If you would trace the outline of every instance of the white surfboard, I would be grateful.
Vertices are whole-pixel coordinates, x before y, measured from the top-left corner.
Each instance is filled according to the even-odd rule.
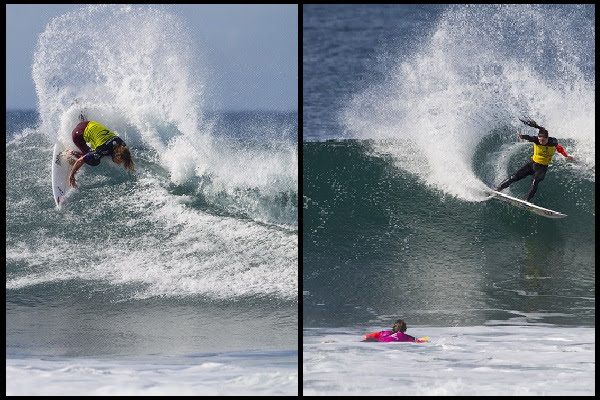
[[[567,215],[556,211],[540,207],[534,204],[490,189],[490,195],[495,198],[502,201],[506,202],[514,206],[526,209],[531,212],[545,217],[552,218],[563,218],[567,216]]]
[[[60,209],[65,202],[66,196],[70,189],[68,178],[71,170],[71,166],[68,162],[67,156],[63,154],[65,147],[60,143],[55,143],[52,159],[52,189],[55,202],[58,208]]]

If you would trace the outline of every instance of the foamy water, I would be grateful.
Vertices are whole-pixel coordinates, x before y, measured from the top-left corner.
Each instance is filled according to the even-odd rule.
[[[497,326],[447,327],[413,326],[408,333],[421,337],[428,335],[430,340],[425,343],[383,343],[361,342],[362,335],[384,327],[324,329],[305,329],[303,344],[303,395],[370,395],[395,396],[399,395],[446,396],[483,396],[528,395],[573,396],[595,394],[595,328],[544,326],[513,326],[509,324]]]
[[[211,354],[203,356],[121,360],[117,362],[103,359],[91,359],[87,358],[62,360],[24,359],[7,359],[6,373],[7,381],[6,392],[7,396],[41,395],[48,396],[79,396],[83,395],[102,396],[172,396],[275,395],[296,396],[298,391],[297,353],[273,352],[260,354]],[[273,366],[273,361],[279,361],[281,365]]]

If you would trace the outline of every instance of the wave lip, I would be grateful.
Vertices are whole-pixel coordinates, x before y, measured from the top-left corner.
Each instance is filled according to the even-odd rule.
[[[350,137],[392,142],[377,143],[377,152],[391,155],[399,167],[416,176],[427,185],[463,200],[473,200],[473,193],[481,190],[485,184],[474,172],[473,157],[479,146],[493,131],[511,129],[512,135],[504,135],[504,143],[515,142],[516,134],[524,128],[517,118],[523,115],[534,115],[560,141],[570,142],[568,152],[575,156],[584,169],[594,171],[595,139],[595,76],[588,71],[594,66],[594,22],[593,7],[568,7],[544,5],[494,5],[473,7],[456,4],[443,13],[430,35],[421,43],[411,46],[414,50],[397,55],[396,61],[383,80],[354,95],[349,103],[340,113],[340,118]]]

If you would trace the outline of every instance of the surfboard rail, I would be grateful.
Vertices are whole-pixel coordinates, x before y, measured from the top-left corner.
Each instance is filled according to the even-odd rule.
[[[70,189],[68,178],[70,173],[71,167],[63,153],[65,148],[62,144],[56,143],[54,147],[52,159],[52,183],[53,197],[56,204],[57,208],[61,208],[65,201],[67,194]]]
[[[549,218],[562,218],[567,217],[567,215],[553,210],[541,207],[529,202],[516,198],[494,190],[490,189],[489,192],[491,197],[495,198],[501,201],[503,201],[517,207],[525,209],[533,213]]]

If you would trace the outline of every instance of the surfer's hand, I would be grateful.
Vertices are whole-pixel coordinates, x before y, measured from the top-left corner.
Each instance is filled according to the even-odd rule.
[[[567,159],[573,161],[575,161],[575,158],[572,156],[567,156]]]
[[[74,188],[78,187],[77,186],[76,183],[75,178],[72,174],[69,178],[70,186]]]
[[[518,134],[519,141],[522,142],[523,140],[521,134]]]

